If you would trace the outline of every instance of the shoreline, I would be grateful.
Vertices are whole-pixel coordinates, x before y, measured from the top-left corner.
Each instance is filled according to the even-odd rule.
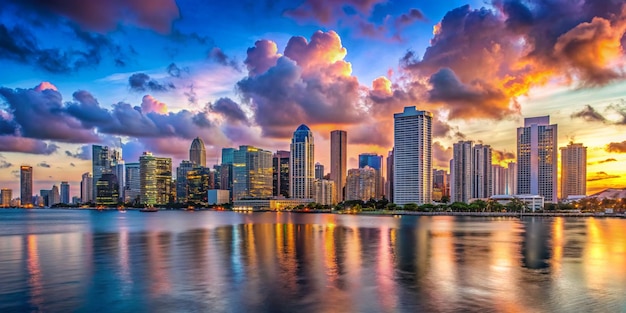
[[[542,213],[534,212],[526,212],[522,213],[516,212],[424,212],[397,210],[391,211],[387,210],[377,211],[348,212],[332,211],[284,211],[262,210],[247,211],[225,210],[217,210],[208,208],[191,210],[174,208],[164,208],[157,211],[195,211],[232,212],[244,213],[267,212],[282,213],[286,212],[300,214],[326,214],[349,215],[374,216],[452,216],[475,217],[573,217],[577,218],[596,217],[601,218],[605,217],[610,218],[626,218],[626,213],[580,213],[558,212],[547,212]],[[10,210],[60,210],[83,211],[118,211],[118,208],[95,208],[91,207],[87,208],[70,208],[56,207],[58,208],[0,208]],[[125,208],[126,211],[139,211],[143,208]]]

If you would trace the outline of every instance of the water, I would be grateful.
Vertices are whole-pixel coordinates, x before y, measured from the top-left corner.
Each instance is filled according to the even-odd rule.
[[[9,209],[0,211],[0,312],[392,312],[626,312],[626,219],[508,218],[418,217],[413,216],[389,217],[318,214],[207,212],[164,211],[156,213]]]

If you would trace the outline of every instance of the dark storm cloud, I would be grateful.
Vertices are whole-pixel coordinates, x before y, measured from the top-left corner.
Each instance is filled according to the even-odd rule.
[[[225,117],[228,121],[233,122],[240,122],[248,125],[248,119],[246,115],[238,104],[229,98],[221,98],[213,103],[208,104],[211,111],[220,114]]]
[[[57,151],[59,147],[54,144],[50,144],[40,140],[35,139],[12,136],[0,136],[0,151],[5,152],[17,152],[34,154],[38,154],[49,155]]]
[[[129,78],[129,86],[132,91],[143,92],[149,91],[156,92],[164,92],[176,88],[174,84],[170,82],[161,83],[154,79],[151,79],[150,76],[144,73],[134,73]]]
[[[136,0],[113,0],[109,1],[91,0],[23,0],[21,1],[11,1],[29,9],[41,12],[42,15],[56,15],[66,17],[74,21],[86,29],[100,32],[104,32],[115,29],[120,24],[125,24],[134,25],[139,27],[152,29],[161,33],[168,33],[171,29],[172,22],[179,18],[180,15],[178,7],[174,0],[154,0],[150,1]]]
[[[605,150],[608,152],[621,153],[626,153],[626,141],[621,141],[623,142],[612,142],[605,146]]]

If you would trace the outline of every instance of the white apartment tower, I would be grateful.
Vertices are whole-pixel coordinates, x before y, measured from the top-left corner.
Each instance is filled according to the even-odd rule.
[[[580,143],[570,143],[568,146],[560,148],[561,152],[561,199],[563,200],[573,195],[586,195],[586,177],[587,147],[585,147]]]
[[[415,203],[419,205],[433,202],[432,201],[432,122],[433,114],[426,111],[419,111],[414,107],[405,107],[403,112],[394,114],[394,159],[393,190],[394,204],[403,205],[410,203]]]
[[[518,169],[517,182],[517,193],[523,195],[539,195],[544,197],[546,202],[557,202],[557,147],[558,143],[557,124],[550,125],[549,115],[541,117],[525,118],[524,123],[524,127],[517,128],[517,154],[518,160],[517,165]]]
[[[301,124],[293,134],[291,145],[290,164],[290,197],[297,199],[312,199],[315,197],[314,172],[314,145],[313,134],[307,125]]]

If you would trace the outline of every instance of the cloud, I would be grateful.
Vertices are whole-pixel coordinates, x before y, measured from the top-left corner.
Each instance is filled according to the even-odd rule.
[[[605,150],[608,152],[621,153],[626,153],[626,141],[621,141],[623,142],[612,142],[605,146]]]
[[[209,58],[215,62],[222,65],[231,67],[237,71],[241,71],[241,69],[238,63],[234,60],[230,58],[218,47],[215,47],[210,50],[209,54]]]
[[[129,78],[129,86],[132,91],[143,92],[147,91],[158,92],[162,92],[177,88],[172,82],[162,83],[150,78],[150,76],[144,73],[134,73]]]
[[[51,165],[48,164],[44,161],[37,164],[38,167],[48,168],[51,168]]]
[[[605,117],[594,109],[594,108],[589,105],[585,105],[583,109],[581,111],[575,112],[571,115],[571,118],[580,118],[586,121],[591,122],[600,122],[604,123],[607,121]]]
[[[432,146],[433,160],[433,167],[442,168],[449,168],[450,162],[453,154],[452,147],[444,147],[439,141],[435,141]]]
[[[76,167],[77,166],[73,163],[68,164],[72,167]]]
[[[496,149],[492,149],[492,155],[493,163],[498,164],[504,162],[515,162],[516,158],[514,152],[502,151]]]
[[[318,30],[311,38],[310,42],[302,37],[292,37],[285,48],[283,57],[278,54],[275,43],[267,41],[257,41],[254,48],[248,49],[248,57],[245,62],[250,74],[236,84],[244,102],[249,103],[254,113],[254,120],[261,128],[264,136],[275,138],[288,138],[298,125],[305,123],[312,125],[331,124],[341,124],[345,125],[363,122],[362,113],[357,107],[360,88],[357,78],[351,75],[351,64],[343,60],[347,52],[337,34],[331,31],[325,33]],[[274,51],[274,56],[268,53]]]
[[[74,152],[73,152],[66,150],[65,152],[66,156],[82,160],[91,160],[92,158],[92,149],[91,145],[83,145],[79,148]]]
[[[83,0],[55,1],[25,0],[27,1],[13,1],[35,11],[39,11],[47,15],[57,15],[69,18],[87,29],[100,32],[106,32],[117,28],[119,24],[125,24],[154,30],[161,33],[166,33],[170,32],[172,23],[180,17],[178,6],[174,0],[156,0],[147,2],[142,0],[115,1]]]
[[[620,176],[618,175],[610,175],[605,172],[601,171],[602,172],[597,172],[587,177],[587,181],[591,182],[594,181],[598,181],[610,179],[620,178]]]
[[[213,103],[209,103],[208,105],[211,111],[219,114],[225,117],[229,122],[233,123],[240,122],[248,125],[248,118],[239,105],[235,102],[229,98],[221,98]]]
[[[616,162],[617,160],[614,158],[607,158],[609,159],[602,160],[598,162],[600,164],[612,162]]]
[[[9,168],[13,166],[13,164],[8,162],[5,160],[0,160],[0,169],[2,169]]]
[[[306,0],[296,8],[286,10],[284,14],[287,16],[300,21],[316,21],[324,25],[331,25],[337,22],[338,20],[347,16],[346,11],[346,7],[368,17],[376,4],[385,2],[387,0]]]
[[[190,71],[191,70],[187,67],[180,68],[174,63],[172,63],[168,65],[166,69],[167,73],[172,77],[180,78],[183,73],[187,73],[187,75]]]
[[[59,147],[56,145],[51,143],[47,143],[43,141],[29,138],[18,137],[12,136],[0,136],[0,151],[5,152],[18,152],[23,153],[38,154],[49,155],[57,151]]]
[[[411,8],[408,12],[401,15],[396,18],[394,22],[395,27],[398,28],[404,27],[413,23],[416,21],[422,21],[426,19],[422,11],[416,8]]]

